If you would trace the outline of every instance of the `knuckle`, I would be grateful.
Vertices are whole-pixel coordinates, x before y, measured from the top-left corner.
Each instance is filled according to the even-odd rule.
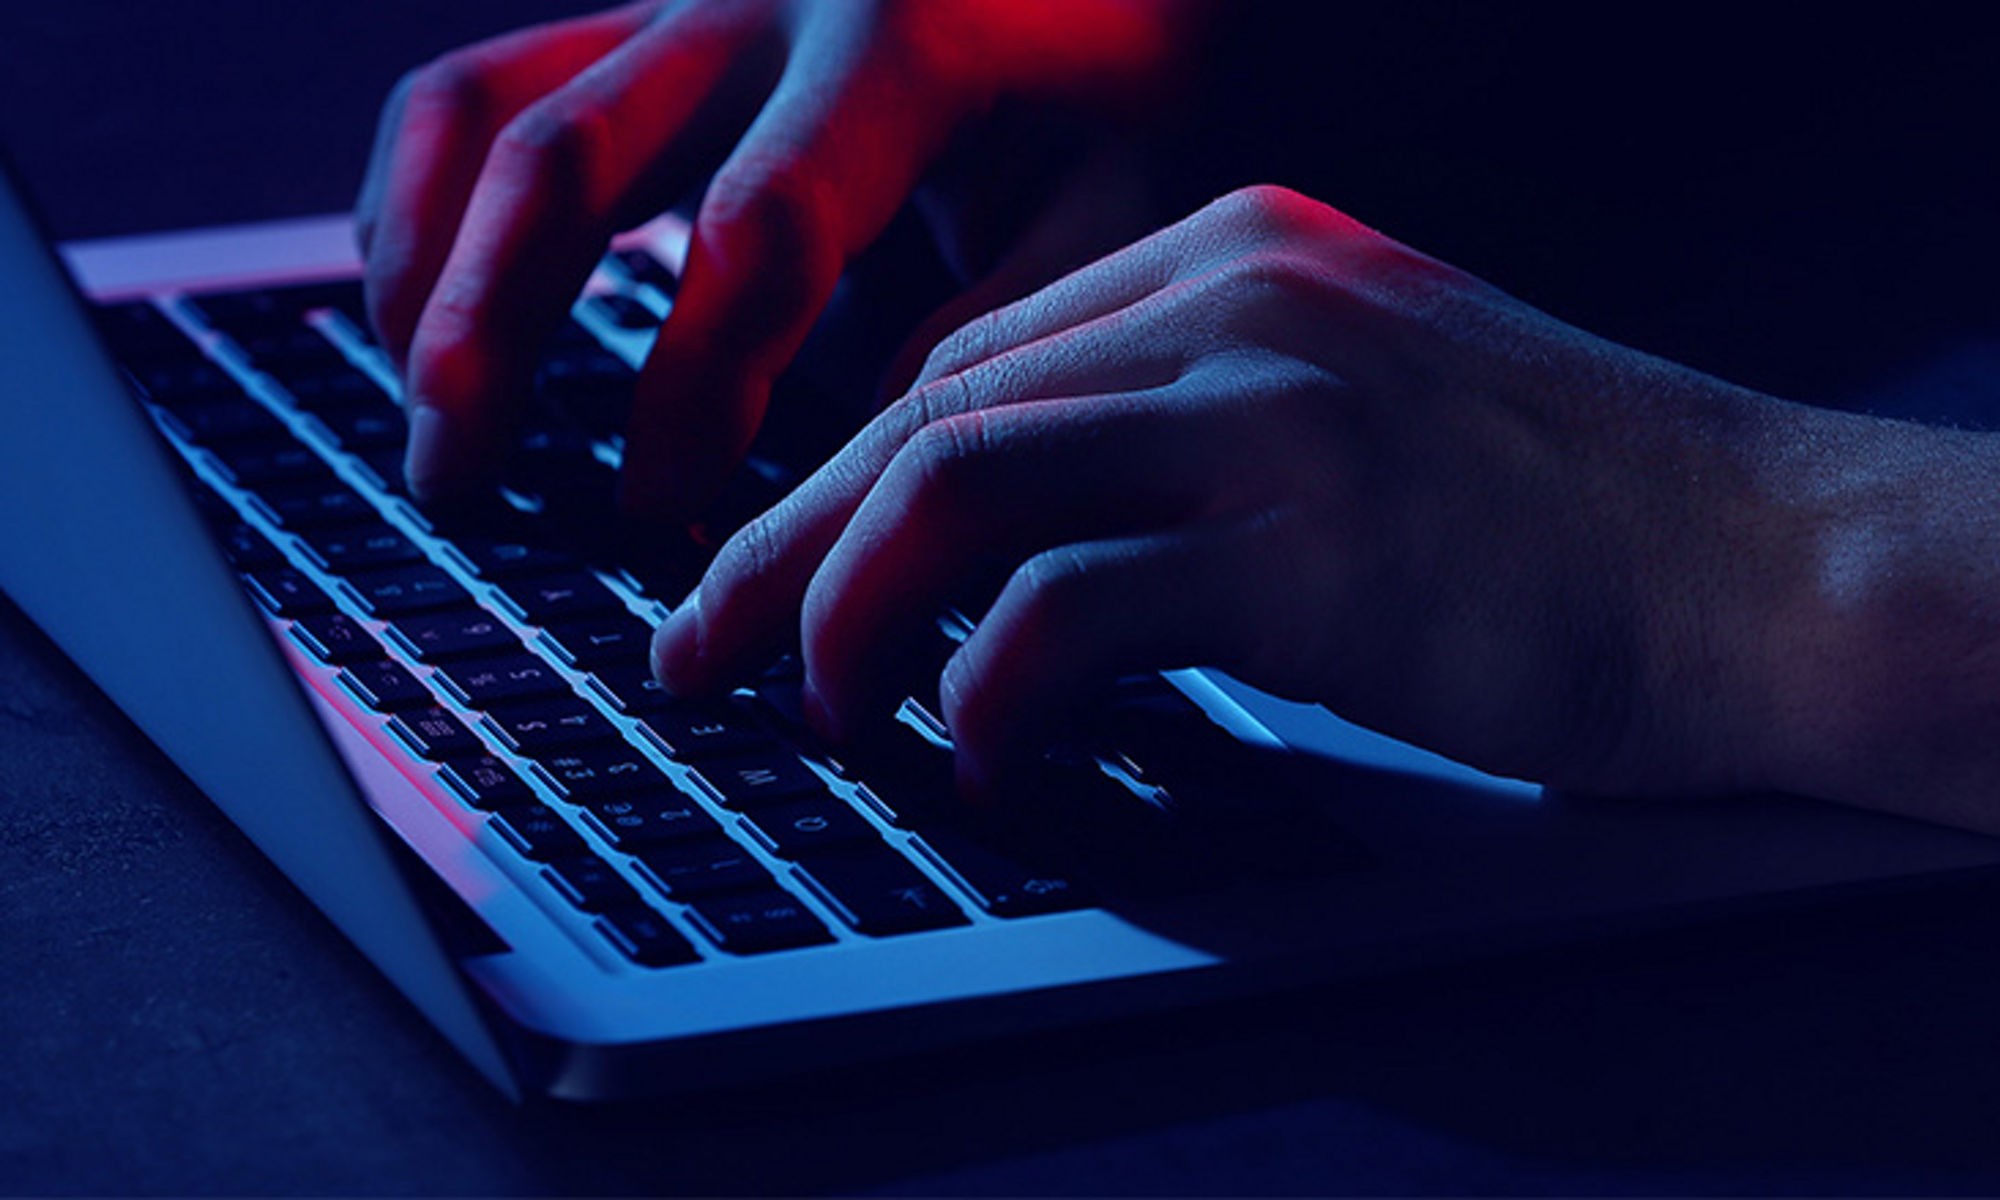
[[[738,588],[763,578],[773,571],[783,556],[785,541],[776,518],[767,513],[751,520],[727,540],[711,566],[708,576],[726,589]]]
[[[1063,546],[1043,551],[1030,558],[1018,569],[1010,586],[1019,590],[1021,622],[1025,629],[1039,632],[1044,643],[1048,637],[1077,623],[1088,606],[1093,583],[1092,564],[1077,547]]]
[[[943,378],[967,365],[981,360],[987,356],[992,345],[996,344],[999,318],[997,313],[987,313],[961,326],[939,342],[927,357],[920,378],[931,379]]]
[[[982,469],[993,445],[983,413],[962,413],[925,425],[907,443],[898,457],[914,475],[916,502],[926,507],[956,508],[975,500],[981,488]]]
[[[495,140],[491,158],[496,172],[504,179],[533,186],[542,192],[558,196],[582,194],[602,136],[601,122],[577,105],[541,103],[524,110],[505,126]]]
[[[401,97],[408,109],[444,115],[474,117],[488,110],[493,104],[493,88],[477,58],[468,53],[456,51],[441,56],[406,73],[398,82],[392,95]]]
[[[1258,184],[1240,188],[1221,197],[1207,206],[1200,215],[1231,228],[1241,228],[1268,234],[1279,232],[1289,227],[1292,217],[1302,204],[1310,203],[1298,193],[1278,185]]]

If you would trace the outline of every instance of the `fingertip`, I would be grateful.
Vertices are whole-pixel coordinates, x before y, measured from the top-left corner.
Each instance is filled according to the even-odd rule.
[[[417,401],[408,411],[409,436],[404,459],[405,480],[414,498],[423,503],[444,501],[463,494],[471,488],[472,481],[460,443],[462,432],[450,414],[438,406]]]
[[[670,692],[676,695],[692,695],[702,690],[703,645],[701,613],[701,588],[697,588],[655,631],[651,645],[651,665],[655,678]]]

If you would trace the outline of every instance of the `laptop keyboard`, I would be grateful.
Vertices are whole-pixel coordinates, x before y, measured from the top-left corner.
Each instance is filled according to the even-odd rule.
[[[479,515],[433,519],[407,502],[400,473],[406,425],[352,279],[102,304],[96,320],[152,415],[201,480],[203,513],[248,591],[278,629],[336,684],[355,722],[403,752],[407,771],[574,935],[648,970],[862,939],[911,937],[1039,917],[1088,904],[1092,888],[1074,867],[960,808],[952,793],[949,743],[932,704],[909,700],[881,744],[837,757],[816,743],[798,715],[799,665],[789,656],[727,698],[694,700],[666,695],[646,668],[651,630],[696,582],[729,522],[671,537],[623,535],[611,508],[619,443],[643,342],[672,298],[673,275],[644,250],[617,250],[555,343],[539,375],[527,430],[492,503]],[[1172,799],[1129,753],[1105,745],[1049,767],[1067,814],[1154,825]],[[753,452],[726,504],[745,518],[777,498],[793,476]],[[1124,684],[1133,706],[1194,707],[1161,679]]]

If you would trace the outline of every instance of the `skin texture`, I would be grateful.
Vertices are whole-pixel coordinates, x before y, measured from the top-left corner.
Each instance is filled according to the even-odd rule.
[[[773,379],[797,350],[847,263],[873,240],[955,138],[1004,100],[1026,99],[1108,110],[1133,103],[1158,85],[1192,22],[1189,4],[1158,0],[904,0],[825,4],[790,0],[658,0],[522,31],[455,52],[408,75],[390,97],[356,212],[371,316],[406,379],[413,431],[405,469],[418,496],[434,500],[479,488],[496,474],[542,343],[555,328],[612,234],[672,205],[708,175],[678,301],[642,373],[628,439],[625,505],[646,516],[687,518],[710,497],[757,430]],[[989,302],[1054,277],[1007,262],[987,286]],[[1053,269],[1090,256],[1038,244]]]
[[[1297,193],[1260,186],[1233,195],[945,338],[909,390],[791,496],[726,544],[698,591],[657,633],[655,669],[673,689],[700,693],[753,668],[796,632],[808,671],[808,711],[831,738],[853,738],[886,716],[909,682],[881,671],[922,637],[933,614],[980,580],[1005,580],[975,631],[945,665],[940,689],[968,791],[995,793],[1111,679],[1140,670],[1207,664],[1485,768],[1579,791],[1616,795],[1792,791],[1995,830],[1996,660],[1994,454],[1987,439],[1805,409],[1594,338]]]

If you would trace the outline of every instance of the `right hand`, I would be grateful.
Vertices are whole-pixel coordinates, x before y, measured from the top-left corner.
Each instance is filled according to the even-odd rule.
[[[406,76],[389,99],[357,210],[371,318],[405,379],[413,429],[406,468],[417,495],[431,499],[475,488],[498,473],[543,340],[556,328],[613,233],[671,205],[709,173],[676,306],[642,371],[627,439],[625,506],[646,514],[685,518],[706,500],[755,435],[774,378],[794,354],[848,261],[878,234],[958,129],[1004,97],[1127,102],[1159,81],[1195,5],[1186,0],[900,0],[834,4],[795,0],[652,0],[599,14],[535,27],[454,52]]]

